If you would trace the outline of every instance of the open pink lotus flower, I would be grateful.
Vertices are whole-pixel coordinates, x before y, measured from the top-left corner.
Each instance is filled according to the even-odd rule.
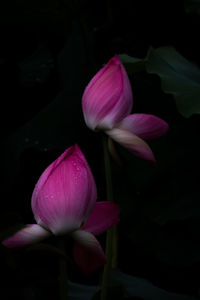
[[[131,114],[133,103],[132,90],[125,68],[116,54],[91,80],[85,90],[82,99],[82,107],[85,121],[88,127],[94,130],[103,130],[114,140],[126,148],[134,154],[149,161],[155,161],[154,156],[149,146],[143,139],[147,139],[148,140],[157,138],[165,134],[168,129],[168,124],[163,120],[153,115],[139,113],[135,114]]]
[[[89,273],[105,264],[106,259],[103,251],[95,236],[105,231],[119,221],[119,206],[113,203],[107,202],[96,202],[97,196],[96,185],[90,168],[84,156],[79,147],[76,145],[69,148],[59,157],[43,172],[36,185],[32,195],[32,208],[37,224],[29,224],[9,238],[3,241],[3,245],[9,248],[19,248],[27,246],[40,241],[52,235],[59,235],[70,234],[74,240],[74,248],[73,253],[75,261],[85,273]]]

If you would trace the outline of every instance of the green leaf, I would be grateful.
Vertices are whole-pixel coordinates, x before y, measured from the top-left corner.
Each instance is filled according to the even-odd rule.
[[[194,300],[197,298],[190,296],[177,294],[166,291],[155,286],[149,281],[145,279],[128,275],[124,273],[119,270],[116,269],[112,271],[111,276],[111,280],[113,284],[120,284],[124,287],[125,291],[125,299],[129,298],[134,299],[156,300],[166,300],[170,299],[179,300]],[[136,298],[131,298],[131,297],[135,297]]]
[[[146,66],[147,72],[157,74],[161,79],[162,88],[164,92],[172,94],[175,98],[177,108],[181,114],[185,117],[189,117],[194,114],[200,113],[200,70],[193,64],[188,61],[183,57],[172,47],[164,47],[156,49],[151,48],[148,53],[147,57]]]
[[[155,286],[152,283],[145,279],[128,275],[116,269],[111,271],[110,278],[110,282],[113,286],[113,290],[118,291],[119,293],[116,298],[114,296],[108,299],[117,299],[120,295],[121,299],[131,299],[166,300],[170,299],[175,300],[194,300],[198,298],[190,296],[173,293],[166,291]],[[98,293],[100,287],[96,286],[83,285],[69,281],[68,284],[68,299],[70,300],[74,299],[79,300],[90,300],[95,298],[91,298],[94,293]],[[124,289],[124,295],[122,298],[121,290],[122,286]]]
[[[145,69],[145,60],[143,59],[132,57],[126,54],[120,54],[119,57],[126,69],[128,74],[130,74],[142,71]]]
[[[113,285],[109,285],[107,291],[107,298],[111,300],[113,299],[115,300],[119,300],[124,299],[124,289],[122,285],[120,284],[113,284],[115,285],[111,284]],[[100,290],[96,292],[94,296],[93,296],[91,300],[100,300],[101,298],[101,292]]]
[[[100,287],[96,285],[92,286],[93,285],[85,285],[68,281],[68,299],[71,300],[90,300],[93,296],[93,295],[97,293]]]
[[[200,14],[200,0],[186,0],[184,1],[185,11],[188,13],[196,13]]]

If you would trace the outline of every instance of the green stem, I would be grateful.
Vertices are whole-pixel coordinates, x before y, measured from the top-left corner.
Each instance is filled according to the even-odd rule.
[[[117,243],[118,239],[117,232],[117,228],[118,227],[114,226],[107,231],[106,242],[106,247],[105,251],[107,262],[105,266],[104,267],[102,283],[101,296],[101,300],[104,300],[108,299],[108,285],[110,269],[116,267],[117,265]],[[110,157],[108,149],[108,138],[107,136],[103,134],[102,138],[104,153],[104,158],[105,172],[107,191],[107,201],[114,202],[113,192],[112,185],[111,168]]]
[[[68,277],[67,276],[67,264],[66,259],[65,259],[61,257],[59,261],[59,288],[60,300],[67,300],[67,294],[68,290],[67,281]],[[58,241],[58,245],[60,250],[65,253],[65,242],[64,238],[60,237]]]
[[[103,142],[104,158],[105,173],[106,179],[107,197],[107,201],[114,202],[113,193],[112,185],[111,168],[110,157],[108,149],[108,138],[104,133],[102,137]]]
[[[111,228],[112,230],[112,254],[113,252],[112,259],[112,269],[117,268],[118,260],[118,234],[117,225],[115,225]]]
[[[101,294],[100,300],[105,300],[109,298],[107,296],[108,288],[109,274],[110,272],[112,260],[112,228],[111,228],[107,231],[106,240],[106,248],[105,253],[107,261],[104,267],[103,276],[102,281]]]

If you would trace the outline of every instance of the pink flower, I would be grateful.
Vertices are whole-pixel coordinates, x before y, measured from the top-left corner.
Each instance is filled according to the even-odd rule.
[[[101,266],[105,264],[105,255],[99,243],[94,235],[102,233],[119,221],[119,208],[116,204],[108,202],[96,202],[97,196],[96,185],[90,168],[84,156],[79,147],[76,145],[69,148],[59,157],[43,172],[36,185],[32,195],[32,208],[37,224],[29,224],[9,238],[3,241],[3,245],[9,248],[21,248],[43,240],[53,234],[58,235],[69,234],[75,239],[74,248],[74,258],[76,262],[85,273],[89,273]]]
[[[125,68],[116,54],[103,68],[99,70],[89,83],[84,92],[82,100],[82,107],[85,121],[88,127],[94,130],[103,130],[114,140],[136,155],[147,160],[155,161],[154,156],[149,146],[143,139],[152,139],[157,138],[165,134],[168,129],[168,124],[163,120],[155,116],[147,114],[130,114],[132,109],[133,103],[132,90]]]

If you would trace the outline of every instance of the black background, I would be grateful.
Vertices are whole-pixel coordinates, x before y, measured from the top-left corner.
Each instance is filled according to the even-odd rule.
[[[22,1],[8,1],[0,4],[0,35],[1,43],[0,52],[1,146],[1,199],[0,222],[2,239],[24,224],[34,222],[30,206],[30,201],[33,188],[42,171],[66,148],[75,143],[79,144],[92,168],[97,183],[99,200],[104,200],[106,196],[101,140],[99,135],[90,131],[84,123],[81,108],[81,97],[86,85],[95,72],[115,54],[125,53],[131,56],[144,58],[149,47],[173,46],[184,57],[200,66],[200,52],[199,39],[200,17],[196,12],[186,13],[183,1],[163,1],[159,3],[142,1],[69,1],[65,0],[55,1]],[[134,112],[152,113],[166,120],[171,128],[167,135],[150,144],[156,156],[158,163],[156,168],[130,154],[116,145],[124,164],[123,171],[112,161],[115,199],[121,206],[121,222],[119,226],[119,268],[127,274],[148,279],[156,286],[172,292],[198,296],[200,259],[199,234],[200,227],[199,182],[199,115],[195,115],[187,119],[180,115],[176,107],[173,97],[162,92],[159,78],[141,71],[129,77],[133,87],[134,105]],[[1,292],[5,299],[17,298],[24,299],[58,299],[57,290],[58,269],[56,255],[44,249],[37,250],[33,249],[12,252],[1,246],[0,251]],[[86,278],[71,261],[68,276],[73,281],[91,284],[97,283],[99,279],[99,272]],[[69,257],[71,253],[71,240],[68,244]],[[104,245],[105,236],[101,235],[100,240]],[[56,241],[52,238],[49,242],[53,246]]]

